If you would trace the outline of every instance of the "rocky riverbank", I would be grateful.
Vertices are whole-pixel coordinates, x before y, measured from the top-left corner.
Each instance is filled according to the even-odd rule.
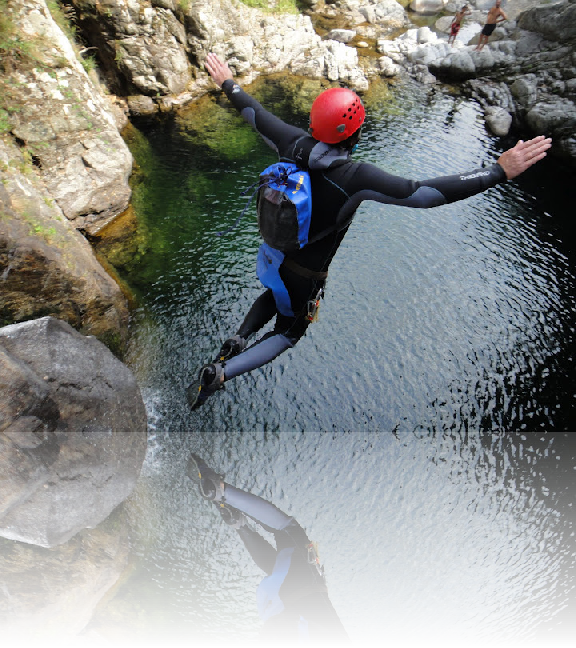
[[[554,154],[562,156],[573,165],[576,160],[576,5],[564,0],[553,4],[528,8],[517,16],[517,20],[509,20],[498,26],[486,47],[481,51],[476,51],[477,36],[468,40],[457,39],[453,46],[448,45],[446,40],[428,28],[411,29],[395,41],[379,40],[378,49],[422,82],[432,84],[441,81],[461,85],[463,90],[478,100],[485,107],[487,126],[498,136],[506,135],[512,128],[535,134],[544,134],[554,137]],[[450,21],[440,19],[437,28],[448,31]],[[475,11],[467,24],[474,23]]]

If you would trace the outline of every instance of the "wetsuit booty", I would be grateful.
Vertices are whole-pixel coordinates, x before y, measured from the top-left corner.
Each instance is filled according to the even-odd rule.
[[[218,363],[203,366],[199,373],[198,379],[189,385],[186,391],[188,403],[193,411],[201,406],[209,397],[217,391],[224,388],[222,378],[224,374],[224,369],[222,364]]]
[[[222,504],[219,510],[222,518],[225,523],[233,528],[237,529],[245,525],[246,519],[242,512],[235,509]]]
[[[218,355],[217,361],[222,362],[235,356],[242,352],[246,348],[247,340],[239,335],[235,335],[228,339],[223,343]]]
[[[224,496],[224,489],[222,485],[223,477],[207,466],[207,465],[198,455],[191,453],[187,466],[186,473],[189,478],[198,484],[201,496],[208,500],[217,501],[222,501]]]

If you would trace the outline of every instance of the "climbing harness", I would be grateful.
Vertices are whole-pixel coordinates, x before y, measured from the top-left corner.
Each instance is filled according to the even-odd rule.
[[[323,298],[324,292],[323,288],[320,288],[317,293],[315,297],[307,302],[307,313],[306,318],[309,322],[313,323],[318,320],[320,304],[320,300]]]

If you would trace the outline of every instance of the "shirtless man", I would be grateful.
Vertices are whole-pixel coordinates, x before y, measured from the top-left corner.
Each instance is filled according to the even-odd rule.
[[[501,0],[496,0],[495,4],[489,11],[487,16],[486,23],[482,29],[479,41],[475,51],[481,51],[484,45],[487,43],[497,24],[506,20],[507,20],[507,16],[501,8]]]
[[[460,11],[456,13],[452,22],[451,25],[450,35],[448,41],[448,45],[455,41],[455,39],[461,27],[462,21],[466,15],[470,15],[472,13],[466,4],[462,6]]]

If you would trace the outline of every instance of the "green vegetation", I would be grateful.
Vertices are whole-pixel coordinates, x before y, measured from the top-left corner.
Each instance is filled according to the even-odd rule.
[[[18,66],[24,63],[34,63],[38,62],[38,53],[34,42],[21,37],[8,12],[8,0],[0,0],[0,71],[3,76],[13,71]]]
[[[121,62],[125,56],[125,52],[123,48],[121,46],[121,41],[117,40],[115,42],[114,40],[115,52],[115,57],[114,57],[116,62]]]
[[[87,56],[80,59],[83,67],[88,74],[95,69],[97,65],[96,62],[94,55],[87,55]]]
[[[4,133],[9,132],[11,128],[11,123],[9,119],[9,113],[1,107],[0,110],[0,135]]]
[[[242,3],[249,7],[258,9],[272,13],[289,13],[296,14],[300,12],[299,8],[299,4],[297,0],[278,0],[273,4],[268,1],[270,0],[241,0]]]

